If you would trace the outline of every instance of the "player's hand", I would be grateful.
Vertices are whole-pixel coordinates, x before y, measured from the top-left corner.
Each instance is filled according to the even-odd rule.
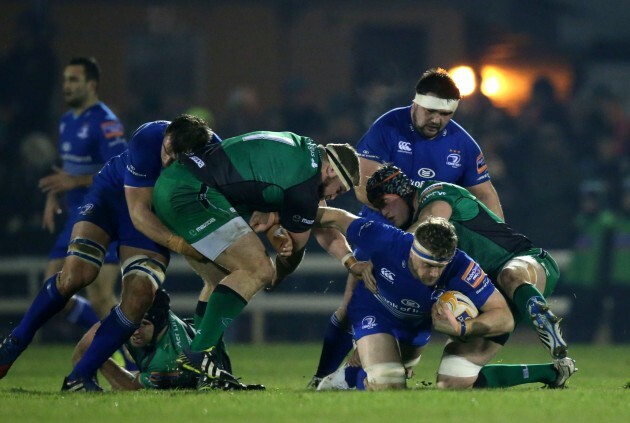
[[[277,212],[272,212],[266,213],[264,212],[254,211],[250,219],[249,224],[256,233],[264,232],[271,228],[275,224],[279,222],[279,217]]]
[[[55,217],[63,212],[59,205],[56,195],[52,194],[48,194],[46,200],[45,206],[42,219],[42,228],[49,231],[50,233],[54,233],[55,229]]]
[[[373,265],[371,261],[363,261],[361,262],[357,262],[353,264],[349,267],[349,271],[354,275],[363,280],[366,287],[371,293],[378,294],[377,282],[372,272],[373,270]]]
[[[275,250],[280,256],[287,257],[291,255],[293,251],[293,241],[291,237],[287,231],[282,227],[279,224],[275,224],[266,231],[266,235],[271,244]]]
[[[68,191],[76,187],[77,185],[73,176],[69,174],[62,169],[56,166],[53,166],[53,173],[40,179],[38,185],[38,186],[42,192],[55,194]]]
[[[200,253],[193,247],[188,243],[181,237],[173,234],[171,234],[166,242],[166,247],[175,252],[189,257],[195,260],[202,262],[207,262],[208,260],[205,256]]]
[[[460,336],[461,332],[461,323],[457,320],[449,307],[445,303],[436,302],[433,306],[431,312],[433,327],[435,330],[451,336]]]

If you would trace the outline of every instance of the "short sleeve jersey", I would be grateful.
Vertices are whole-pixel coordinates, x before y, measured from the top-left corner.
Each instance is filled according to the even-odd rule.
[[[475,186],[490,179],[488,171],[482,151],[474,139],[458,124],[451,119],[442,132],[433,139],[427,139],[413,127],[411,116],[411,105],[389,111],[376,120],[358,143],[357,150],[360,157],[383,164],[392,163],[398,167],[415,182],[432,179],[450,182],[466,187]]]
[[[350,225],[347,231],[347,238],[369,255],[373,263],[373,274],[377,282],[378,292],[375,297],[394,317],[404,320],[422,322],[430,319],[431,306],[443,292],[449,290],[460,291],[470,298],[477,308],[482,307],[495,289],[491,281],[478,264],[461,250],[456,250],[456,254],[446,267],[435,285],[430,287],[424,285],[412,275],[409,269],[409,255],[414,238],[413,234],[408,233],[391,226],[361,218],[359,218]]]
[[[193,375],[187,372],[182,373],[178,369],[176,360],[185,348],[189,348],[191,341],[186,329],[186,324],[173,313],[169,311],[169,326],[163,337],[154,346],[142,348],[133,348],[128,341],[126,345],[131,355],[134,359],[140,371],[139,380],[143,387],[147,388],[168,387],[194,387],[195,380]]]
[[[133,134],[129,143],[128,152],[124,158],[126,171],[124,177],[124,185],[128,187],[153,187],[162,169],[161,152],[165,131],[170,122],[164,120],[145,123],[139,127]]]
[[[70,110],[61,117],[59,129],[59,143],[58,147],[60,156],[63,163],[63,170],[71,175],[81,175],[96,174],[110,158],[123,152],[127,147],[123,125],[114,113],[103,102],[98,102],[76,116]],[[82,204],[83,197],[87,191],[87,187],[80,187],[71,190],[66,193],[67,204],[69,209],[74,209]]]
[[[452,207],[452,214],[449,220],[455,227],[458,238],[458,247],[470,254],[490,276],[494,281],[506,262],[518,254],[534,247],[531,241],[523,235],[518,233],[505,223],[467,190],[457,185],[436,181],[427,181],[418,188],[418,211],[433,201],[445,201]]]
[[[273,211],[279,212],[280,222],[287,230],[294,232],[305,232],[311,228],[315,219],[320,198],[321,172],[322,161],[316,145],[311,139],[288,132],[254,132],[240,136],[226,139],[220,144],[206,146],[203,150],[180,157],[180,161],[203,183],[221,192],[234,207],[268,212]]]

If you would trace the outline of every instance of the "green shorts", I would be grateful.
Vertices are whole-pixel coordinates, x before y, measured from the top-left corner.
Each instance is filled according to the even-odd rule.
[[[174,233],[182,237],[196,249],[209,259],[214,260],[228,247],[239,238],[252,231],[250,227],[229,202],[218,190],[208,187],[195,178],[184,166],[176,162],[162,172],[155,185],[153,199],[155,211],[160,220]]]
[[[552,295],[558,282],[560,274],[559,268],[554,258],[547,251],[540,248],[534,248],[517,255],[514,258],[518,257],[529,256],[533,258],[542,266],[545,271],[546,277],[545,291],[542,293],[545,299]]]

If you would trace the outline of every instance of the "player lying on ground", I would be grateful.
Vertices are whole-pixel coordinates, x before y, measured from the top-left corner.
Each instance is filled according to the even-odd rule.
[[[115,390],[164,389],[196,389],[198,381],[199,374],[179,369],[176,360],[185,347],[189,346],[195,333],[193,327],[176,316],[170,309],[170,297],[163,289],[156,291],[154,302],[145,315],[140,326],[124,345],[139,368],[139,372],[132,373],[120,366],[110,357],[99,370]],[[265,388],[261,385],[248,385],[238,382],[231,374],[231,364],[225,347],[221,341],[220,365],[224,370],[218,370],[212,389],[233,390],[260,390]],[[73,356],[73,363],[78,362],[91,343],[100,323],[96,323],[84,336],[76,346]],[[195,314],[195,320],[199,321],[205,312],[209,291],[203,290]]]

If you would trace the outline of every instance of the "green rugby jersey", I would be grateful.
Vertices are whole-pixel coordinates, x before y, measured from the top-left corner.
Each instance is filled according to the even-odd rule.
[[[182,353],[183,349],[190,347],[191,339],[186,329],[186,324],[173,313],[169,312],[168,329],[155,346],[135,348],[127,341],[126,346],[137,365],[140,371],[139,381],[147,389],[184,388],[191,388],[196,386],[196,376],[190,372],[180,372],[176,363],[177,357]]]
[[[279,212],[281,224],[288,230],[294,232],[303,232],[312,228],[322,194],[321,171],[322,161],[316,145],[310,138],[297,135],[290,132],[276,132],[258,131],[227,139],[218,144],[210,144],[192,154],[182,155],[179,160],[198,180],[222,193],[237,210],[255,210],[267,212],[274,211]]]
[[[437,181],[425,181],[418,189],[418,196],[417,213],[428,204],[434,201],[445,201],[452,207],[452,214],[449,220],[454,226],[459,239],[458,247],[474,258],[492,279],[496,280],[498,274],[507,261],[519,254],[534,248],[532,242],[525,236],[516,232],[491,211],[480,201],[466,189],[453,184]]]

